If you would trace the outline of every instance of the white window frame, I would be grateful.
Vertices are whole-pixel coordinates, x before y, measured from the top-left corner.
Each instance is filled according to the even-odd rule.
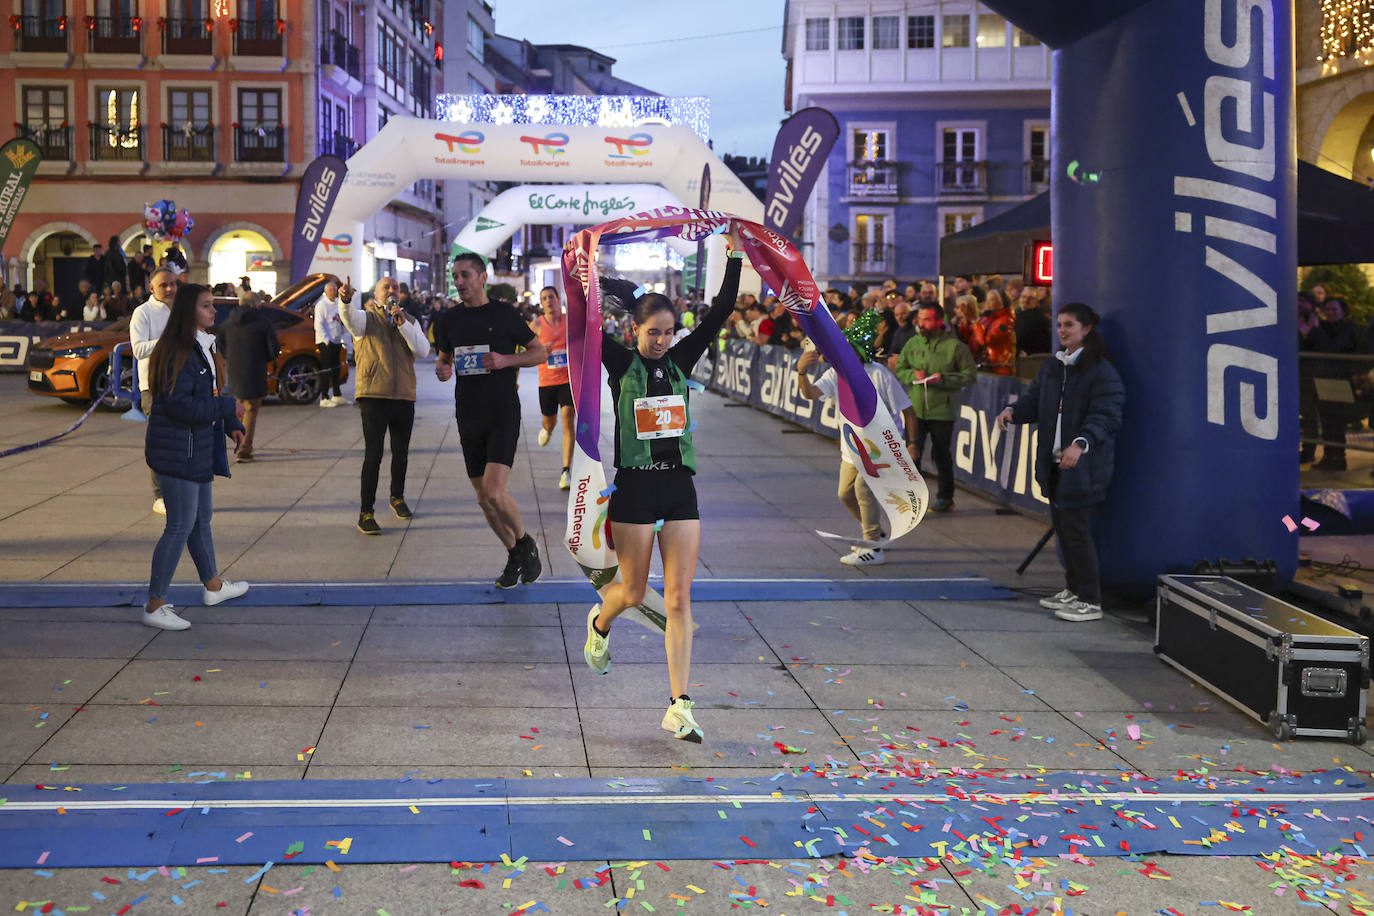
[[[77,131],[76,126],[79,122],[74,110],[76,103],[75,80],[30,78],[20,75],[14,79],[15,119],[16,123],[23,123],[26,112],[24,90],[28,88],[65,88],[67,100],[67,122],[72,131],[72,144],[76,143]],[[93,100],[89,106],[89,111],[94,111]],[[116,85],[110,88],[121,88]]]
[[[895,275],[895,257],[897,249],[896,224],[896,209],[892,207],[876,207],[866,206],[851,206],[849,213],[849,230],[850,234],[849,253],[850,275],[857,275],[860,271],[860,263],[855,253],[855,247],[858,243],[858,217],[863,216],[882,218],[884,222],[885,238],[882,245],[891,246],[893,251],[893,263],[887,272]],[[862,262],[865,266],[872,262]],[[872,245],[871,239],[867,244]]]
[[[886,132],[888,141],[887,162],[894,162],[898,161],[897,146],[897,122],[893,121],[874,122],[866,121],[848,122],[844,125],[844,130],[846,162],[853,161],[849,158],[853,151],[853,135],[857,132]]]
[[[144,128],[144,151],[146,157],[149,140],[148,134],[149,124],[155,125],[161,123],[161,110],[155,117],[149,109],[150,98],[147,81],[136,81],[116,79],[104,80],[91,79],[88,83],[86,94],[88,111],[88,121],[97,125],[104,124],[103,112],[99,110],[99,93],[104,90],[116,90],[133,89],[137,90],[140,104],[140,126]],[[23,80],[26,85],[38,85],[38,80]]]
[[[809,52],[831,51],[831,18],[827,16],[822,17],[806,17],[803,21],[803,50]],[[820,47],[812,47],[811,23],[818,22],[824,24],[825,28],[824,33],[821,37],[823,41]]]
[[[961,50],[975,47],[976,27],[973,21],[973,10],[966,10],[961,13],[940,13],[938,21],[937,47],[947,50]],[[968,32],[967,36],[968,40],[964,45],[948,45],[944,43],[946,19],[962,17],[965,19]]]
[[[965,228],[980,224],[984,221],[984,207],[980,205],[949,205],[937,207],[937,218],[936,235],[937,239],[943,238],[948,234],[945,230],[945,224],[947,216],[963,214],[973,214],[975,221],[964,227]]]
[[[837,14],[835,21],[835,50],[842,52],[847,51],[854,52],[870,50],[871,44],[869,40],[869,21],[864,15],[860,14],[841,15]],[[861,24],[861,30],[859,36],[859,46],[847,48],[841,46],[843,23],[847,20],[858,20]]]
[[[170,93],[174,90],[208,90],[210,94],[210,124],[217,128],[217,134],[223,130],[219,116],[220,108],[219,82],[175,79],[163,82],[161,86],[162,96],[160,102],[162,106],[162,115],[159,119],[159,125],[167,122],[170,126],[171,104]]]
[[[934,50],[940,47],[940,37],[939,14],[934,10],[908,12],[905,17],[903,36],[903,49],[916,51]],[[931,43],[929,47],[918,47],[911,44],[912,30],[912,21],[918,17],[930,19],[930,37]]]
[[[989,49],[998,50],[1010,47],[1011,37],[1008,33],[1009,20],[999,14],[980,7],[973,18],[973,32],[971,38],[972,44],[980,49]],[[983,44],[980,40],[982,34],[981,30],[982,20],[984,16],[1000,19],[1002,24],[1002,44]]]
[[[1030,119],[1023,122],[1023,163],[1029,163],[1032,158],[1031,140],[1033,131],[1038,130],[1044,130],[1045,134],[1044,158],[1046,163],[1046,179],[1048,183],[1050,171],[1050,135],[1051,125],[1049,119]],[[1029,177],[1023,170],[1024,191],[1028,194],[1032,193],[1029,187]]]
[[[239,93],[240,89],[261,90],[278,90],[280,94],[280,123],[289,129],[293,123],[291,119],[289,85],[285,82],[242,80],[244,81],[231,81],[229,85],[231,113],[231,132],[233,124],[242,124],[239,109]]]
[[[464,37],[464,43],[465,49],[468,55],[479,62],[484,60],[484,52],[487,37],[485,31],[477,20],[469,14],[467,17],[467,24],[466,33]],[[475,53],[472,41],[474,27],[482,37],[482,48],[483,54]]]
[[[935,125],[935,143],[936,163],[943,163],[944,149],[943,139],[946,130],[972,130],[976,131],[974,161],[984,161],[986,157],[986,143],[988,124],[987,120],[962,120],[958,121],[938,121]]]
[[[897,51],[902,50],[905,42],[905,16],[899,11],[886,11],[880,13],[876,11],[868,21],[869,45],[872,51]],[[878,19],[892,19],[896,21],[893,45],[879,48],[877,40],[878,36],[877,23]]]

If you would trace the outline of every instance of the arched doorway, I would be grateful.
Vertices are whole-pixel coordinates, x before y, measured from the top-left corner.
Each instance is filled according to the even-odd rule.
[[[75,223],[65,222],[46,223],[32,232],[20,248],[21,265],[27,265],[20,279],[28,289],[42,288],[59,297],[63,309],[77,304],[80,297],[78,287],[82,279],[85,261],[90,257],[97,240],[90,232]],[[81,309],[76,305],[78,317]]]
[[[241,277],[247,276],[253,289],[275,295],[279,287],[278,264],[281,260],[281,254],[275,240],[261,227],[246,225],[226,226],[207,241],[206,254],[208,265],[207,282],[211,287],[224,282],[238,287]]]
[[[1350,83],[1333,101],[1325,128],[1320,134],[1320,157],[1316,164],[1343,177],[1366,181],[1374,179],[1374,83],[1363,79],[1360,86]]]

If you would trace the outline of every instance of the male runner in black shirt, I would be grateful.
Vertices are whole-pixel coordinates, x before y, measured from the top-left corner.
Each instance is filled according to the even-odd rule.
[[[487,299],[485,260],[472,252],[457,255],[451,270],[461,305],[438,314],[432,327],[437,352],[436,375],[441,382],[454,376],[457,424],[467,472],[488,523],[509,552],[506,566],[495,584],[500,589],[531,583],[539,577],[542,568],[535,540],[526,532],[518,504],[507,490],[520,430],[520,406],[517,388],[518,368],[541,364],[548,353],[512,304]]]

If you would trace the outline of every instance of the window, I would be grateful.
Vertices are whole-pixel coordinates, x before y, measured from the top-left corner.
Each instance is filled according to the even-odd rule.
[[[971,227],[977,224],[979,220],[979,212],[974,210],[966,211],[942,211],[941,218],[941,236],[950,235]]]
[[[1025,32],[1019,28],[1013,28],[1013,46],[1022,47],[1040,46],[1042,42],[1034,36]]]
[[[829,50],[829,30],[830,20],[826,18],[807,18],[805,24],[806,51],[822,51]]]
[[[1050,180],[1050,157],[1048,145],[1049,127],[1042,125],[1028,125],[1026,143],[1027,151],[1026,176],[1026,193],[1036,193],[1048,188]]]
[[[135,161],[142,158],[143,105],[137,88],[96,88],[94,96],[94,122],[91,129],[91,159],[108,160]]]
[[[277,89],[239,89],[239,120],[242,126],[248,128],[280,126],[281,120],[281,91]]]
[[[320,134],[324,141],[329,141],[333,137],[335,130],[333,123],[333,115],[334,107],[331,101],[327,98],[323,98],[322,101],[320,127]]]
[[[942,132],[942,162],[955,162],[976,161],[978,157],[978,130],[974,128],[945,128]]]
[[[485,94],[488,90],[472,74],[468,74],[467,81],[468,93],[475,95]]]
[[[405,69],[408,57],[403,38],[384,23],[379,25],[378,66],[381,76],[379,83],[388,94],[398,98],[407,89]]]
[[[854,17],[840,17],[837,21],[837,44],[838,50],[862,50],[864,46],[864,18],[860,16]]]
[[[874,16],[873,21],[873,48],[877,50],[900,49],[900,16]]]
[[[1006,47],[1006,20],[1001,16],[994,14],[979,14],[978,21],[977,43],[980,48]]]
[[[881,129],[866,129],[860,128],[852,131],[852,138],[853,162],[884,162],[888,160],[889,146],[889,131]]]
[[[935,17],[931,15],[908,16],[907,23],[907,48],[912,49],[929,49],[935,47]]]
[[[341,135],[351,137],[351,127],[348,107],[342,103],[338,103],[335,109],[335,119],[334,123],[336,132]]]
[[[961,48],[970,46],[970,22],[968,14],[945,14],[942,19],[942,47],[949,48]]]
[[[888,226],[887,214],[860,213],[855,215],[854,250],[854,268],[856,273],[881,272],[889,272],[893,271],[892,260],[892,246],[889,239]]]
[[[467,26],[467,49],[469,54],[479,61],[484,61],[485,35],[480,24],[474,19],[469,16]]]
[[[187,124],[196,129],[208,125],[211,119],[211,93],[209,89],[170,89],[168,94],[169,104],[169,112],[168,123],[171,127],[181,129]]]
[[[30,130],[62,128],[68,120],[67,111],[67,91],[65,87],[25,87],[23,91],[24,105],[24,126]]]
[[[378,130],[384,128],[392,116],[394,114],[384,106],[379,106],[378,111]]]
[[[48,18],[54,21],[65,14],[64,0],[24,0],[22,7],[23,15]]]

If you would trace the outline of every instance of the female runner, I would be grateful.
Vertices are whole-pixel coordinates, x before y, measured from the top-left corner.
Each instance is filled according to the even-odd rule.
[[[614,464],[617,470],[607,512],[619,561],[620,580],[610,586],[602,602],[589,610],[584,658],[594,671],[605,675],[610,665],[609,630],[613,620],[627,608],[643,602],[656,530],[664,574],[664,597],[667,622],[665,640],[671,695],[661,726],[679,739],[700,743],[704,734],[693,715],[693,702],[686,692],[689,680],[693,626],[690,591],[700,547],[700,521],[694,484],[695,462],[687,383],[693,367],[717,336],[734,307],[743,253],[730,235],[726,276],[709,312],[684,339],[673,345],[675,314],[670,299],[652,292],[635,300],[632,309],[636,347],[633,351],[608,334],[603,336],[602,361],[607,371],[615,408]]]

